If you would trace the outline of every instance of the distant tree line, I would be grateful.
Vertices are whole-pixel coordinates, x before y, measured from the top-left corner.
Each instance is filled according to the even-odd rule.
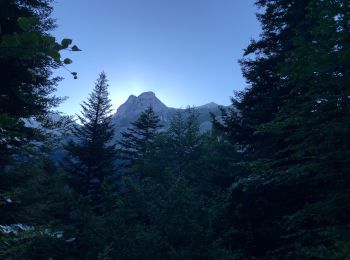
[[[100,74],[87,101],[82,103],[78,124],[73,124],[69,138],[57,135],[64,122],[52,122],[50,114],[61,100],[53,95],[61,78],[52,78],[52,69],[70,64],[72,60],[61,60],[60,52],[66,49],[79,50],[68,38],[59,43],[49,33],[56,26],[51,18],[52,0],[1,0],[0,5],[0,160],[0,259],[337,259],[350,259],[350,11],[350,2],[346,0],[259,0],[255,2],[263,13],[257,15],[263,29],[259,39],[251,41],[240,63],[249,86],[244,90],[236,93],[229,108],[222,108],[221,117],[212,117],[213,129],[205,134],[200,131],[197,110],[190,108],[173,116],[169,128],[164,130],[151,106],[122,134],[120,141],[115,141],[112,120],[107,77],[104,71]],[[64,160],[57,161],[52,153],[58,148],[66,150]],[[41,124],[35,126],[30,124],[33,119]]]

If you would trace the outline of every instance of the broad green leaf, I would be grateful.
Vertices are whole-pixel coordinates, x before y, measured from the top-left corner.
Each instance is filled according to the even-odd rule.
[[[58,51],[54,49],[50,49],[47,54],[57,62],[59,62],[61,57],[59,52]]]
[[[70,50],[75,51],[81,51],[81,49],[80,49],[75,45],[71,47],[73,48]]]
[[[38,45],[38,42],[40,38],[41,37],[36,34],[38,33],[30,32],[25,32],[27,33],[22,33],[18,35],[19,41],[21,45],[24,45],[29,46],[27,45],[33,46]]]
[[[55,37],[47,36],[45,37],[43,37],[42,40],[43,45],[50,46],[54,46],[55,42],[56,42],[56,38]]]
[[[28,18],[24,17],[19,17],[17,21],[17,22],[19,26],[22,30],[27,31],[30,29],[31,25],[31,23],[30,23]]]
[[[68,58],[65,58],[63,62],[65,63],[63,64],[67,64],[67,65],[72,63],[72,60]]]
[[[72,40],[70,39],[63,39],[61,42],[61,44],[63,48],[67,48],[72,42]]]

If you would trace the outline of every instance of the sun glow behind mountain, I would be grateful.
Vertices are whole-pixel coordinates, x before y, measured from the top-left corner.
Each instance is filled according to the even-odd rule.
[[[112,99],[113,109],[115,110],[122,104],[127,100],[130,95],[134,95],[137,96],[144,92],[148,91],[152,91],[156,92],[156,90],[152,89],[145,81],[136,77],[133,79],[128,81],[122,82],[109,82],[110,88],[109,86],[110,95],[111,101]]]
[[[60,40],[69,36],[83,51],[69,55],[73,62],[68,69],[78,72],[78,80],[73,80],[68,72],[60,69],[54,74],[65,78],[59,85],[57,95],[71,97],[60,105],[59,110],[69,114],[77,113],[81,110],[79,104],[88,97],[86,93],[91,92],[98,74],[104,69],[110,82],[110,91],[115,108],[131,94],[138,95],[146,91],[153,91],[170,107],[185,107],[189,105],[200,105],[211,102],[229,105],[229,96],[235,90],[243,89],[246,85],[237,62],[243,56],[243,50],[252,38],[258,36],[260,30],[255,17],[256,8],[253,4],[254,0],[238,1],[218,1],[186,0],[170,1],[154,0],[116,1],[108,0],[102,2],[78,0],[74,1],[56,1],[53,18],[57,18],[58,27],[54,35]],[[79,13],[79,19],[75,18]]]

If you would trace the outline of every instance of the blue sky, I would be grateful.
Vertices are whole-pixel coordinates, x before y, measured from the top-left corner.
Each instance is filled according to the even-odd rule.
[[[246,84],[237,61],[243,56],[243,50],[249,43],[250,39],[258,37],[260,28],[255,16],[257,11],[253,0],[94,0],[73,0],[56,0],[53,17],[57,19],[58,28],[52,33],[59,39],[70,38],[84,51],[76,53],[67,52],[62,54],[73,59],[73,63],[67,68],[78,73],[78,79],[74,80],[66,70],[60,69],[55,73],[65,78],[59,85],[57,95],[70,97],[58,109],[68,114],[79,113],[80,103],[85,100],[93,88],[99,73],[104,70],[108,77],[112,102],[115,109],[132,94],[137,95],[146,91],[153,91],[169,107],[185,107],[189,105],[200,105],[211,102],[227,105],[234,90],[243,89]]]

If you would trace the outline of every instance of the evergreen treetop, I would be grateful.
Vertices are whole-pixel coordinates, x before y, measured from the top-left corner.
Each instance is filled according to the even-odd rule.
[[[113,126],[111,124],[111,106],[107,88],[108,88],[106,75],[103,71],[99,76],[94,89],[87,101],[82,103],[82,115],[78,117],[81,124],[74,127],[74,135],[75,139],[70,140],[65,148],[68,152],[66,163],[66,169],[71,173],[71,183],[74,190],[80,195],[89,197],[95,207],[99,207],[103,196],[104,189],[104,185],[112,179],[115,172],[115,166],[116,146],[112,142],[114,134]]]
[[[131,165],[135,162],[142,159],[150,152],[153,147],[156,135],[157,135],[159,130],[162,126],[159,118],[155,113],[151,106],[141,113],[139,117],[136,121],[132,123],[132,126],[122,133],[122,139],[118,142],[120,147],[119,151],[120,153],[120,159],[126,160],[126,165],[130,164]]]

